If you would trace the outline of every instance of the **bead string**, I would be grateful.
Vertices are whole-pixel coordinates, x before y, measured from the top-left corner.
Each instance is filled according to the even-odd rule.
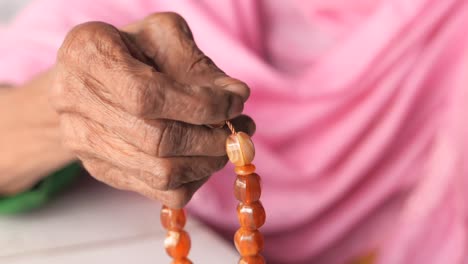
[[[240,227],[235,234],[234,239],[234,243],[241,256],[238,264],[262,264],[266,263],[261,253],[264,246],[264,240],[263,236],[258,229],[263,226],[266,220],[266,213],[260,200],[261,192],[261,180],[259,175],[255,173],[256,167],[252,163],[255,153],[254,145],[249,136],[243,132],[237,132],[230,121],[224,122],[232,133],[226,141],[226,151],[230,161],[235,165],[235,172],[237,176],[234,186],[234,194],[239,203],[237,207],[237,213]],[[163,206],[161,210],[161,223],[168,232],[164,244],[167,252],[173,259],[172,264],[193,264],[187,257],[191,246],[190,238],[187,232],[183,229],[186,222],[185,210],[181,209],[173,209]]]
[[[240,227],[235,234],[234,239],[234,243],[241,256],[238,264],[262,264],[266,263],[261,253],[264,247],[264,238],[258,229],[263,226],[266,220],[266,214],[263,206],[260,201],[261,191],[261,180],[259,175],[255,173],[256,167],[252,163],[255,153],[255,149],[249,135],[243,132],[236,132],[231,122],[225,121],[232,133],[228,138],[226,142],[226,151],[230,160],[235,166],[235,172],[237,175],[234,185],[234,194],[239,203],[237,207],[237,214],[240,225]]]
[[[232,134],[236,134],[236,131],[233,125],[230,121],[227,120],[226,123],[227,126],[232,133]]]

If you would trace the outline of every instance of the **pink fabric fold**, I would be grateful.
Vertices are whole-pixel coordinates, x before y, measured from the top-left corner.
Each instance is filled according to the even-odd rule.
[[[369,252],[377,252],[377,263],[392,264],[468,263],[467,218],[468,207],[465,201],[468,192],[467,167],[468,54],[467,49],[468,2],[463,0],[373,0],[215,1],[84,0],[78,1],[43,0],[33,2],[0,36],[0,81],[20,83],[54,64],[56,51],[66,33],[73,25],[90,20],[101,20],[120,26],[141,18],[152,12],[172,10],[182,14],[189,22],[199,46],[227,73],[248,83],[253,90],[245,111],[256,120],[258,130],[254,137],[257,153],[255,163],[263,180],[262,201],[268,213],[268,222],[262,229],[266,237],[265,254],[272,263],[298,264],[303,263],[344,263]],[[192,213],[224,234],[231,235],[238,226],[235,213],[236,202],[232,196],[233,170],[229,167],[214,176],[195,196],[189,207]]]

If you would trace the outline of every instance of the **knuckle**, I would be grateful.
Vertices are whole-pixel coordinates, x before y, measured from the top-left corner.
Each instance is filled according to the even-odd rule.
[[[161,89],[160,84],[154,77],[154,70],[144,70],[135,75],[130,76],[128,81],[127,90],[124,94],[128,110],[131,114],[140,117],[154,116],[154,115],[159,113],[161,108],[164,101],[164,94]]]
[[[136,84],[134,84],[128,88],[129,90],[124,94],[127,94],[123,97],[127,97],[128,100],[124,100],[127,102],[123,102],[128,112],[133,115],[137,117],[144,117],[147,112],[147,106],[148,104],[146,103],[147,99],[145,98],[147,93],[147,89],[145,88],[140,88],[142,89],[136,87]]]
[[[132,127],[132,131],[141,131],[137,137],[138,142],[137,144],[141,147],[143,151],[151,156],[158,156],[161,139],[163,128],[162,121],[158,120],[152,123],[147,123],[149,122],[142,120],[137,122],[141,124]],[[132,132],[131,137],[136,137]]]
[[[210,88],[203,86],[191,85],[191,91],[192,89],[196,95],[197,93],[197,100],[191,106],[193,116],[198,116],[201,120],[199,121],[207,120],[211,120],[213,115],[215,115],[217,111],[211,106],[217,102],[213,102],[213,98],[214,92]]]
[[[99,40],[107,40],[109,41],[114,39],[112,37],[119,33],[118,29],[111,25],[104,22],[100,22],[92,21],[93,22],[88,22],[81,24],[77,26],[71,31],[72,37],[77,38],[77,39],[85,42],[89,42],[93,43]]]
[[[202,76],[211,75],[220,75],[225,73],[222,70],[218,68],[211,58],[205,55],[202,51],[197,48],[196,47],[192,53],[193,53],[192,57],[192,61],[188,64],[188,67],[186,71],[188,73],[194,74]]]
[[[179,27],[182,25],[187,25],[187,23],[183,17],[179,14],[175,12],[158,12],[160,13],[155,13],[148,16],[146,19],[151,24],[153,23],[162,26],[174,28],[175,27]]]
[[[240,91],[241,89],[240,94],[244,94],[245,96],[245,98],[249,98],[251,94],[251,90],[249,86],[246,83],[242,82],[241,81],[241,85],[238,87],[242,87],[240,89]]]
[[[251,92],[250,88],[246,83],[239,80],[238,79],[230,78],[232,80],[228,82],[230,84],[227,84],[231,87],[232,91],[239,95],[241,95],[246,101],[250,96]]]
[[[149,15],[146,19],[146,26],[150,29],[155,25],[163,32],[181,32],[185,35],[192,39],[194,38],[186,20],[179,14],[175,12],[159,12],[161,13],[156,13]]]
[[[108,26],[104,23],[100,22],[85,22],[74,27],[69,33],[66,39],[67,41],[70,37],[73,40],[77,38],[82,39],[80,40],[90,41],[94,39],[95,35],[97,32],[102,30],[102,28]]]
[[[149,104],[147,103],[148,99],[148,88],[142,87],[137,83],[133,82],[128,88],[127,92],[125,92],[123,97],[127,98],[124,103],[129,113],[133,115],[139,117],[144,117],[149,110],[147,109]]]
[[[195,112],[206,121],[221,120],[225,120],[229,118],[229,111],[231,107],[232,101],[234,100],[234,96],[227,92],[222,91],[209,88],[210,87],[200,87],[198,90],[199,95],[200,95],[198,104],[195,107]]]
[[[111,25],[103,22],[87,22],[76,26],[68,33],[58,53],[58,61],[87,61],[94,58],[97,54],[105,52],[108,56],[112,55],[109,51],[113,43],[115,43],[116,37],[120,36],[118,29]]]
[[[80,24],[71,29],[68,34],[67,34],[59,51],[59,58],[65,57],[63,55],[80,55],[78,54],[83,50],[80,48],[83,44],[95,41],[95,39],[93,36],[95,31],[99,26],[94,22],[85,22],[87,23]],[[72,56],[70,57],[76,57]]]
[[[187,134],[190,133],[188,129],[185,129],[185,125],[181,123],[173,121],[169,121],[171,122],[166,122],[161,132],[161,136],[160,141],[158,147],[158,157],[164,157],[171,156],[179,154],[185,151],[189,144],[187,138],[191,137]]]

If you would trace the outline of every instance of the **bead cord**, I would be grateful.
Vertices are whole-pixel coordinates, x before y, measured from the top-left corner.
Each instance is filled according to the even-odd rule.
[[[231,132],[232,134],[236,134],[236,131],[233,125],[230,121],[227,121],[225,122],[227,126]]]
[[[239,202],[237,209],[237,213],[240,226],[234,237],[234,242],[237,249],[241,256],[238,264],[261,264],[266,263],[265,259],[260,254],[263,250],[264,244],[264,240],[263,236],[258,229],[263,226],[266,220],[266,214],[263,206],[260,201],[261,189],[260,177],[253,170],[252,173],[247,175],[238,175],[234,185],[234,193],[236,198]]]
[[[232,133],[228,138],[226,142],[226,151],[230,160],[235,166],[235,172],[237,175],[234,185],[234,194],[239,203],[237,209],[237,213],[240,226],[234,236],[234,244],[241,257],[238,264],[264,264],[266,262],[261,253],[264,247],[264,238],[258,229],[263,226],[266,220],[266,215],[264,207],[260,201],[261,191],[261,180],[259,175],[255,173],[256,167],[252,162],[254,158],[255,152],[254,146],[249,136],[242,132],[236,132],[232,124],[226,120],[226,124]]]
[[[239,202],[237,211],[240,227],[235,234],[234,239],[235,248],[239,251],[241,257],[237,264],[262,264],[267,263],[261,253],[264,247],[264,238],[258,229],[263,226],[266,220],[266,215],[264,207],[260,201],[261,191],[261,179],[259,175],[255,173],[256,167],[251,163],[254,159],[255,153],[254,145],[249,136],[245,133],[236,131],[233,125],[230,121],[225,121],[226,125],[232,133],[228,138],[226,142],[226,151],[230,161],[235,165],[235,172],[237,176],[234,186],[234,195]],[[163,205],[161,212],[161,222],[163,226],[168,232],[164,244],[166,251],[173,259],[172,264],[193,264],[187,257],[191,246],[190,236],[184,229],[186,222],[186,217],[184,209],[173,209]],[[210,125],[211,128],[216,125]]]

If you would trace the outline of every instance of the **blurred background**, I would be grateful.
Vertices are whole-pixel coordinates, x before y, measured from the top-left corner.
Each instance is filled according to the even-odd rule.
[[[19,10],[26,5],[29,1],[30,0],[0,0],[0,23],[4,23],[8,22],[11,18],[13,18],[17,11]]]

